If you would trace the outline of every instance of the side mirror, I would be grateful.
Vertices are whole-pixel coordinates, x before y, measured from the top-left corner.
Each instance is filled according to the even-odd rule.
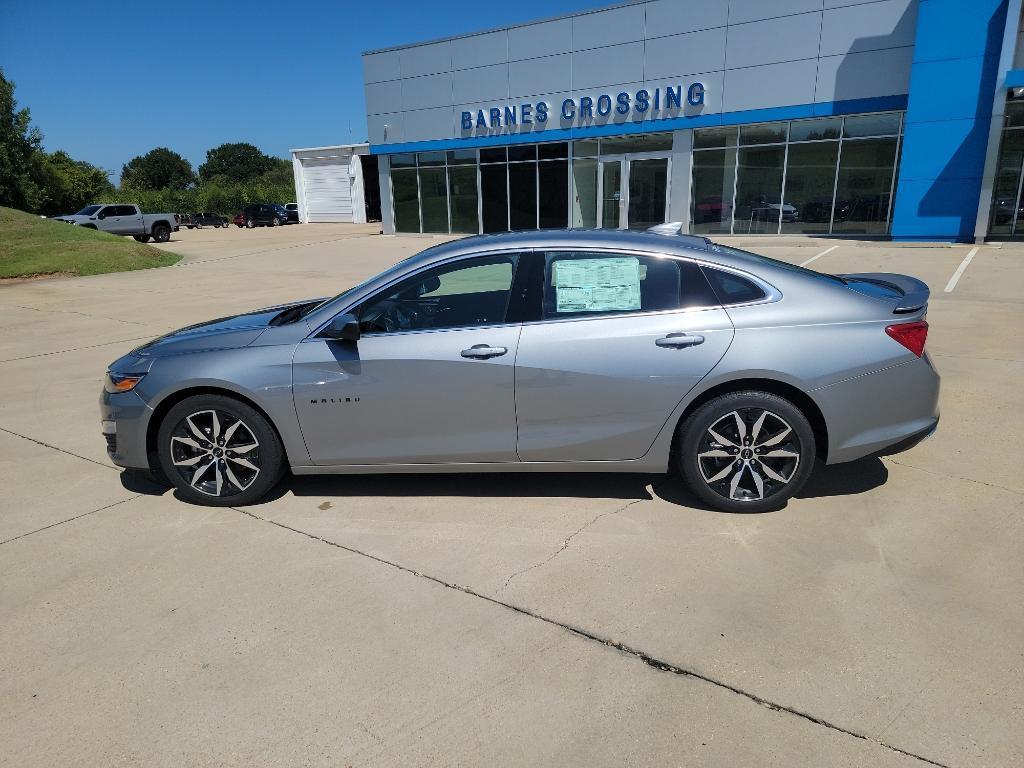
[[[353,342],[358,341],[361,335],[358,320],[354,314],[346,313],[334,317],[331,321],[321,332],[319,336],[323,338],[327,338],[332,340],[349,341]]]

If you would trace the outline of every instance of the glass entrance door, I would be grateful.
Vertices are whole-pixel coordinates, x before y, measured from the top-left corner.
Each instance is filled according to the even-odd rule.
[[[601,183],[599,220],[601,228],[615,229],[623,227],[623,213],[622,209],[623,197],[622,181],[624,160],[622,158],[606,159],[602,158],[600,165],[601,170],[599,179]]]
[[[632,230],[643,230],[666,222],[668,202],[668,179],[669,159],[665,157],[630,160],[628,166],[628,202],[627,227]]]

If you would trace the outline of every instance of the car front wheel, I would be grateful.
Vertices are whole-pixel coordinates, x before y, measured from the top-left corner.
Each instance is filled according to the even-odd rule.
[[[250,218],[246,220],[245,224],[246,228],[250,229],[255,228],[256,224],[256,222],[252,219]]]
[[[158,436],[158,453],[161,469],[185,501],[210,506],[246,505],[257,501],[275,486],[282,476],[285,464],[283,449],[274,429],[263,415],[247,404],[226,396],[214,395],[200,395],[187,398],[173,407],[160,424]]]
[[[677,447],[677,462],[687,485],[703,501],[713,508],[731,512],[763,512],[781,508],[791,496],[799,492],[810,477],[816,454],[814,433],[806,416],[790,401],[768,392],[744,391],[720,396],[702,405],[680,425]]]

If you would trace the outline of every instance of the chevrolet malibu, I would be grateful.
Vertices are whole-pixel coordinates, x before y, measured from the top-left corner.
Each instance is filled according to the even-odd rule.
[[[290,470],[294,474],[449,472],[672,472],[705,504],[728,512],[778,509],[807,482],[817,459],[832,464],[908,447],[937,427],[939,378],[926,352],[928,286],[916,279],[898,274],[822,274],[692,236],[612,231],[562,231],[472,237],[425,250],[335,297],[283,305],[187,327],[142,346],[110,365],[101,399],[102,429],[114,463],[165,475],[185,501],[210,505],[245,505],[259,500]]]

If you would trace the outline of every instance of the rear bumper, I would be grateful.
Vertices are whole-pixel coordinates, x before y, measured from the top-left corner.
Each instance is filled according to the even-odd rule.
[[[934,432],[939,420],[939,402],[940,378],[926,353],[924,357],[810,392],[825,417],[829,435],[827,463],[832,464],[851,461],[869,455],[906,450]]]

